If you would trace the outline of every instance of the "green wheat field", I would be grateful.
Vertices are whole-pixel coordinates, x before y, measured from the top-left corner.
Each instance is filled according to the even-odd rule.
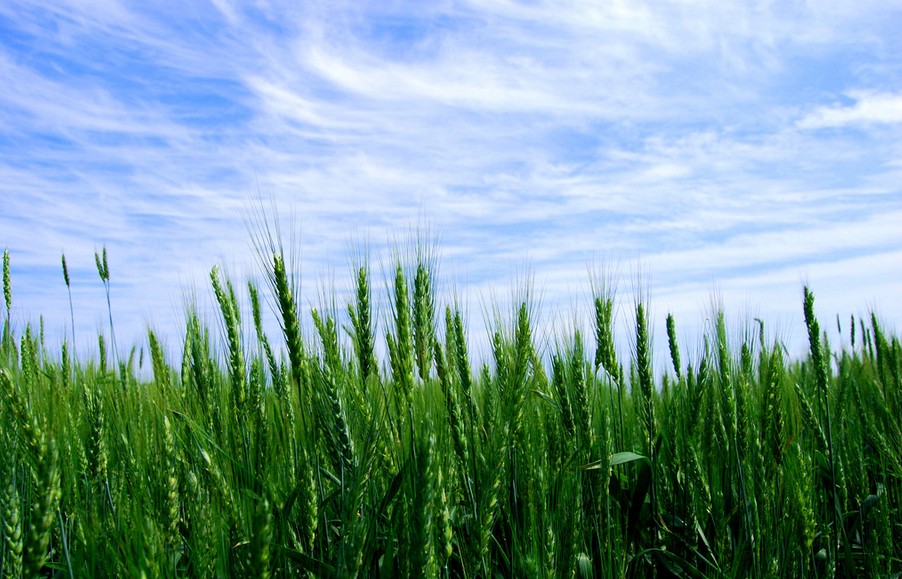
[[[479,362],[460,307],[437,302],[434,254],[419,250],[389,266],[389,282],[375,287],[369,263],[355,265],[350,303],[302,309],[298,281],[280,243],[266,232],[255,241],[269,284],[237,283],[213,267],[209,281],[219,310],[209,324],[189,305],[183,334],[172,354],[152,331],[129,351],[116,351],[111,313],[109,335],[97,335],[95,353],[74,357],[69,340],[48,348],[41,328],[11,323],[10,254],[4,253],[3,333],[0,342],[0,576],[13,577],[769,577],[899,576],[902,571],[902,396],[900,340],[881,328],[877,315],[835,321],[846,346],[834,350],[814,314],[814,295],[806,288],[801,298],[810,346],[807,356],[795,360],[760,321],[733,332],[721,311],[714,314],[693,365],[680,358],[677,320],[666,316],[669,363],[654,363],[649,335],[648,303],[632,299],[631,339],[615,344],[616,312],[613,287],[595,283],[589,333],[558,327],[549,339],[536,330],[537,305],[525,290],[510,308],[496,307],[484,362]],[[109,307],[110,273],[105,249],[95,259]],[[265,333],[260,310],[273,308],[282,331]],[[71,283],[64,256],[59,290]]]

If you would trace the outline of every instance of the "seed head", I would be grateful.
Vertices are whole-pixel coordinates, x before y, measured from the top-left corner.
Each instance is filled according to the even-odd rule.
[[[64,254],[62,254],[61,259],[63,272],[65,283],[68,289],[70,286],[70,279],[68,271],[66,259]]]
[[[10,262],[9,250],[5,248],[3,258],[3,284],[5,304],[8,313],[10,312],[11,306],[11,285]]]

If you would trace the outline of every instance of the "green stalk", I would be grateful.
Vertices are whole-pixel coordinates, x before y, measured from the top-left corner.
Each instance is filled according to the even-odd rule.
[[[435,338],[434,313],[435,305],[435,298],[432,287],[431,274],[426,264],[420,261],[417,266],[417,270],[414,282],[414,295],[413,310],[414,350],[420,379],[423,383],[428,379],[431,368],[433,345]]]
[[[397,264],[394,285],[394,299],[395,335],[387,334],[387,339],[393,378],[401,397],[406,402],[405,409],[409,408],[414,384],[414,357],[411,330],[410,309],[407,283],[401,265]]]
[[[831,414],[828,391],[827,374],[827,362],[823,354],[820,339],[820,328],[814,313],[814,297],[806,285],[804,289],[804,309],[805,321],[808,331],[811,355],[811,362],[814,368],[817,389],[826,420],[826,433],[831,481],[830,496],[832,504],[832,513],[834,540],[831,546],[834,550],[838,549],[844,528],[842,524],[842,513],[837,492],[837,472],[835,460]]]
[[[13,356],[12,334],[11,321],[11,309],[12,297],[11,278],[10,257],[9,250],[5,248],[3,255],[2,272],[4,301],[6,309],[6,317],[3,330],[3,344],[7,352],[8,362],[11,367]]]
[[[354,306],[348,305],[348,311],[351,321],[353,330],[351,334],[357,360],[361,383],[365,391],[371,376],[378,376],[378,366],[375,354],[375,345],[372,310],[370,303],[370,292],[368,280],[368,270],[366,266],[360,266],[356,278],[356,300]]]
[[[236,297],[230,281],[226,280],[224,288],[220,279],[218,267],[214,266],[210,273],[211,284],[222,315],[228,344],[230,381],[233,403],[233,411],[238,424],[245,424],[247,417],[247,378],[246,365],[241,340],[241,319]]]
[[[108,266],[106,246],[102,250],[102,255],[95,252],[95,261],[99,276],[104,286],[108,310],[110,333],[110,338],[114,362],[118,367],[119,361],[117,346],[113,326],[113,321],[111,309],[110,288],[110,275]]]
[[[681,364],[679,346],[677,341],[674,318],[672,314],[667,314],[666,323],[668,338],[668,342],[672,361],[675,373],[678,381],[681,379]]]
[[[72,345],[75,349],[75,330],[74,309],[72,297],[70,279],[68,271],[66,259],[63,253],[61,257],[62,268],[65,282],[67,288],[68,298],[70,309],[70,313],[72,336]]]

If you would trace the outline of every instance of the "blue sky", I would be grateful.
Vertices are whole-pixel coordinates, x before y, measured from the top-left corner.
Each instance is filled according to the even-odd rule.
[[[108,247],[116,333],[123,343],[140,342],[148,323],[177,345],[186,293],[209,303],[207,273],[221,263],[237,282],[259,274],[244,217],[258,194],[297,224],[305,304],[317,304],[322,286],[347,287],[353,248],[366,240],[377,272],[390,261],[392,242],[424,224],[438,241],[444,303],[454,292],[465,300],[477,335],[483,309],[529,277],[552,325],[590,302],[590,272],[619,272],[622,327],[628,327],[631,290],[640,271],[658,328],[669,311],[688,335],[703,325],[712,299],[719,299],[733,319],[765,318],[791,344],[803,340],[801,297],[803,282],[812,285],[824,326],[874,308],[894,328],[902,318],[902,9],[896,2],[822,0],[659,2],[506,1],[121,2],[114,0],[55,2],[4,1],[0,9],[0,244],[10,249],[13,266],[13,317],[21,326],[43,314],[51,337],[68,333],[68,303],[58,259],[64,250],[72,274],[78,348],[86,351],[105,324],[105,297],[94,267],[94,251]]]

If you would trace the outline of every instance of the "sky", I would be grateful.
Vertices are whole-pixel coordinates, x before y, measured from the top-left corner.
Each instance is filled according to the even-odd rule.
[[[544,340],[555,341],[564,327],[588,325],[593,279],[618,287],[620,331],[628,335],[635,296],[650,300],[657,345],[666,344],[663,317],[673,312],[690,353],[718,304],[737,328],[757,317],[794,351],[805,347],[801,288],[811,285],[824,329],[874,310],[895,331],[902,318],[902,4],[863,0],[707,1],[346,1],[2,1],[0,13],[0,243],[11,252],[14,321],[20,329],[44,316],[48,342],[57,344],[72,331],[60,256],[65,253],[70,275],[78,352],[94,352],[97,332],[107,332],[106,300],[93,253],[108,249],[112,314],[120,347],[144,343],[150,326],[177,350],[187,301],[195,295],[203,312],[210,312],[209,271],[219,263],[240,289],[248,278],[263,280],[247,218],[261,204],[278,221],[296,259],[304,309],[321,303],[324,292],[344,298],[355,257],[368,250],[380,297],[396,250],[419,235],[431,244],[438,259],[439,305],[456,298],[464,305],[475,341],[493,304],[510,302],[528,286],[542,313]]]

